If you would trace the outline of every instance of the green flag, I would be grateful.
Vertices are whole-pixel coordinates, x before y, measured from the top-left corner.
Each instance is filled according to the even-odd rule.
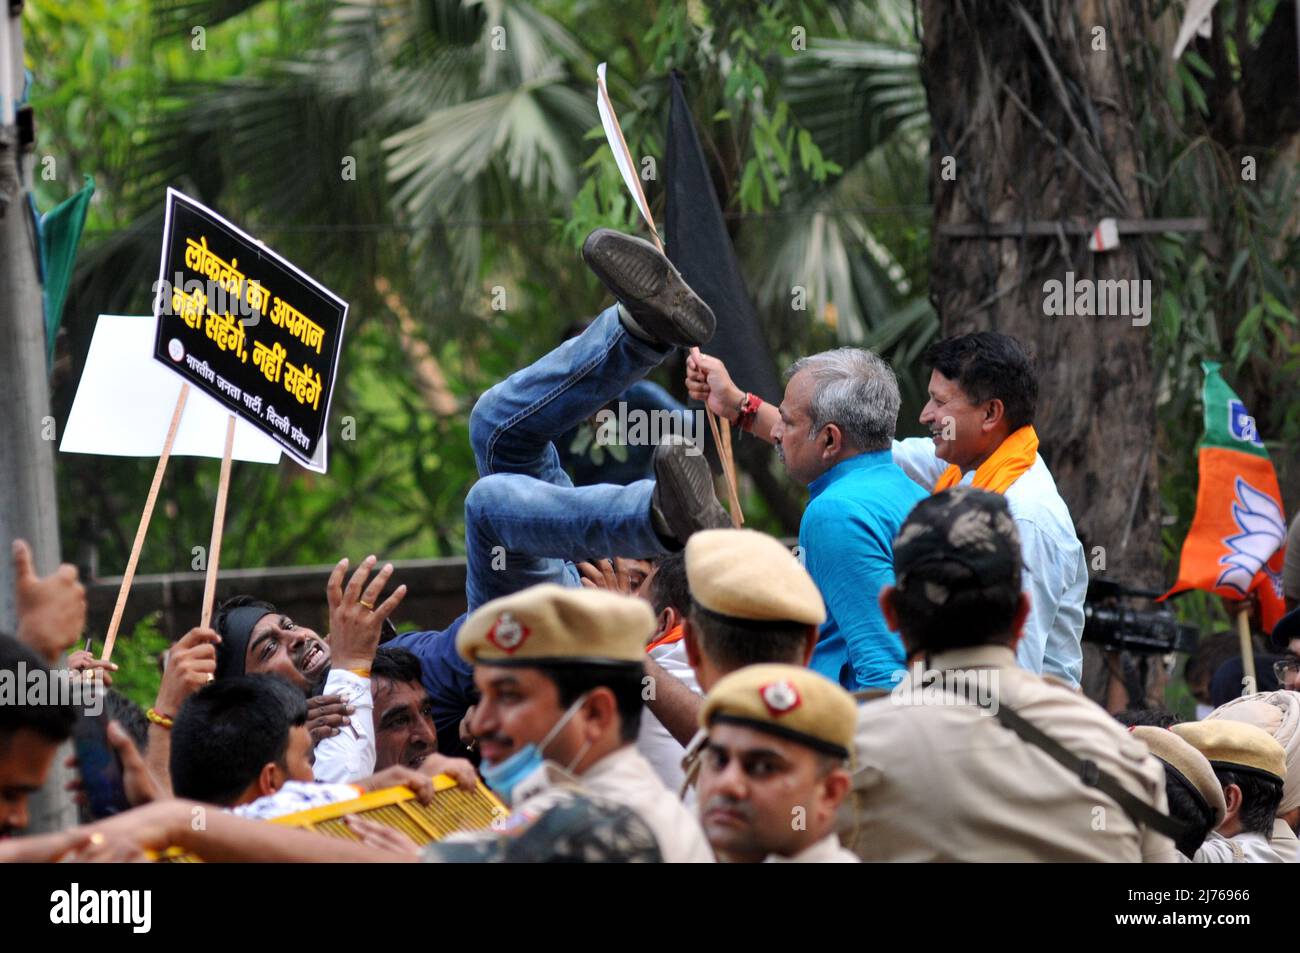
[[[41,217],[39,230],[43,284],[43,297],[47,342],[47,362],[52,363],[55,344],[64,305],[73,274],[77,250],[87,214],[89,203],[95,188],[93,179],[87,175],[82,189]]]

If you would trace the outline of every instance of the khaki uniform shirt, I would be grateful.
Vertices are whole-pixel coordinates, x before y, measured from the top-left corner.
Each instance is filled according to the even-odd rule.
[[[714,862],[714,856],[697,819],[665,786],[650,764],[633,746],[628,745],[608,755],[589,768],[580,778],[583,789],[614,802],[624,804],[636,811],[656,835],[664,862]]]
[[[771,854],[765,858],[764,863],[859,863],[859,857],[841,846],[838,836],[832,833],[794,856],[786,856]]]
[[[1011,708],[1080,758],[1090,760],[1142,800],[1167,814],[1164,768],[1148,749],[1097,705],[1062,684],[1020,669],[1010,648],[990,645],[932,655],[924,667],[972,679],[965,692],[943,695],[924,689],[925,677],[915,669],[887,695],[860,705],[853,763],[854,789],[840,813],[840,839],[864,861],[1177,861],[1172,840],[1137,825],[1118,804],[969,701],[981,696]]]

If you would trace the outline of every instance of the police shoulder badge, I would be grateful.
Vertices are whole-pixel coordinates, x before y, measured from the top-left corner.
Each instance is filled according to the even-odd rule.
[[[486,638],[499,648],[509,654],[517,650],[530,634],[530,630],[517,621],[512,613],[507,611],[502,613],[487,634]]]
[[[773,716],[780,716],[786,714],[800,705],[801,699],[795,686],[789,681],[781,680],[764,685],[760,690],[760,698]]]

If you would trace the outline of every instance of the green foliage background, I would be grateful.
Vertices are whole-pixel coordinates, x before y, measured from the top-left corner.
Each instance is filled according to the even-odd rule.
[[[157,259],[164,187],[171,184],[209,203],[318,277],[352,304],[331,431],[331,470],[325,478],[290,465],[235,467],[223,566],[322,563],[372,550],[391,558],[459,554],[463,549],[462,502],[476,475],[465,432],[469,410],[482,390],[555,344],[564,326],[603,307],[605,297],[576,254],[583,236],[597,224],[642,229],[605,145],[594,106],[596,63],[608,60],[610,92],[634,155],[662,161],[670,69],[681,70],[761,319],[778,362],[840,342],[876,347],[898,370],[905,397],[899,432],[912,434],[926,385],[917,358],[939,330],[929,299],[929,130],[912,5],[908,0],[611,3],[601,0],[44,0],[25,11],[39,154],[56,158],[57,177],[38,181],[38,204],[47,209],[93,175],[99,183],[52,377],[58,419],[69,407],[97,313],[146,313]],[[1201,359],[1225,359],[1230,380],[1260,421],[1287,490],[1300,490],[1299,470],[1285,452],[1300,436],[1297,319],[1300,253],[1295,207],[1300,172],[1278,152],[1258,155],[1259,179],[1243,181],[1239,159],[1213,143],[1203,86],[1212,70],[1192,51],[1171,68],[1157,32],[1125,67],[1147,106],[1135,119],[1149,215],[1211,217],[1212,234],[1152,238],[1159,306],[1153,326],[1160,381],[1160,459],[1168,576],[1194,510]],[[58,457],[63,547],[83,565],[113,575],[124,565],[153,460]],[[183,571],[208,537],[217,461],[173,459],[141,572]],[[774,505],[745,482],[750,525],[785,532]],[[1258,37],[1277,0],[1223,0],[1226,19],[1245,3],[1250,37]],[[1214,601],[1189,598],[1180,611],[1205,627],[1224,625]],[[1146,0],[1153,17],[1177,18],[1182,4]],[[644,183],[657,215],[663,211],[657,178]],[[805,289],[808,307],[793,306],[793,288]]]

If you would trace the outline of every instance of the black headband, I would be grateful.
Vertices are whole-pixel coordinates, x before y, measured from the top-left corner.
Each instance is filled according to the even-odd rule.
[[[220,633],[222,640],[217,647],[217,670],[216,675],[217,679],[245,674],[246,653],[253,630],[262,617],[277,611],[263,606],[242,606],[228,610],[222,615]]]

